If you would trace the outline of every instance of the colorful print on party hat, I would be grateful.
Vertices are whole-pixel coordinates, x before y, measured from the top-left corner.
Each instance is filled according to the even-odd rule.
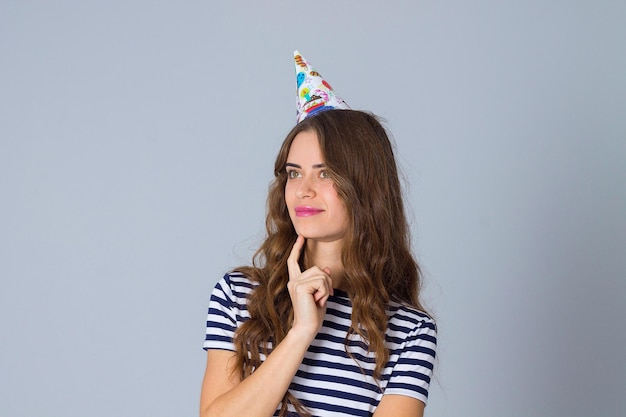
[[[350,109],[350,107],[336,94],[332,88],[312,66],[304,59],[297,49],[294,53],[297,87],[297,122],[302,121],[308,116],[324,110],[335,109]]]

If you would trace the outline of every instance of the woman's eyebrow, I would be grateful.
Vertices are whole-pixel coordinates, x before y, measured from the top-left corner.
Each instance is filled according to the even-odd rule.
[[[303,168],[299,165],[294,163],[287,162],[285,165],[286,167],[288,166],[300,169]],[[317,169],[326,167],[327,166],[323,163],[319,163],[321,164],[314,164],[312,167],[312,168]]]

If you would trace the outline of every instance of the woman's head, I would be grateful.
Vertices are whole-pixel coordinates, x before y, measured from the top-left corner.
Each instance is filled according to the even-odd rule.
[[[291,142],[285,165],[285,170],[287,178],[284,190],[284,197],[291,221],[297,233],[310,241],[333,243],[341,246],[350,222],[344,201],[339,196],[333,179],[322,154],[316,131],[299,131]]]
[[[328,110],[307,118],[294,127],[287,136],[280,150],[275,163],[274,172],[276,178],[270,190],[269,203],[269,219],[283,226],[291,222],[285,200],[285,187],[287,183],[287,165],[291,147],[296,137],[301,138],[303,133],[313,133],[317,138],[324,168],[332,181],[339,197],[345,206],[348,220],[347,242],[354,244],[371,239],[377,240],[387,234],[390,228],[396,228],[399,222],[402,230],[406,227],[397,168],[391,143],[384,129],[374,115],[352,110]]]

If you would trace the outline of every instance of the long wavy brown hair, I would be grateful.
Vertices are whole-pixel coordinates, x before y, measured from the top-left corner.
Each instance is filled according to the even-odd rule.
[[[289,216],[284,194],[287,179],[285,166],[291,144],[298,133],[305,131],[316,132],[323,157],[339,196],[345,205],[350,220],[341,256],[345,270],[344,282],[353,306],[349,334],[357,334],[367,342],[369,350],[375,354],[376,362],[374,377],[378,380],[390,354],[385,344],[385,332],[387,324],[386,308],[390,300],[410,305],[424,311],[419,299],[421,277],[419,267],[410,250],[410,233],[405,214],[397,167],[392,146],[385,130],[377,118],[369,113],[351,110],[327,110],[305,119],[294,127],[284,141],[276,159],[274,170],[275,178],[270,186],[267,203],[266,238],[254,256],[253,265],[235,269],[258,283],[249,299],[248,308],[251,318],[241,325],[235,334],[236,358],[235,368],[244,379],[261,365],[261,354],[269,355],[272,346],[279,344],[287,334],[293,319],[292,303],[287,288],[288,279],[287,259],[297,236]],[[283,399],[280,415],[286,416],[288,403],[292,404],[301,415],[309,415],[299,401],[288,392]]]

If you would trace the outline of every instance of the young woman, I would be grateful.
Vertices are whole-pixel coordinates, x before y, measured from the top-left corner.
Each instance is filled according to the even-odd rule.
[[[434,363],[436,343],[436,324],[424,311],[419,299],[420,277],[419,268],[410,251],[409,234],[393,150],[385,130],[373,115],[355,110],[326,110],[305,118],[286,137],[275,162],[275,179],[270,187],[266,223],[267,237],[255,256],[254,265],[236,269],[218,282],[211,297],[205,346],[208,356],[201,396],[201,416],[364,416],[387,417],[422,416]]]

